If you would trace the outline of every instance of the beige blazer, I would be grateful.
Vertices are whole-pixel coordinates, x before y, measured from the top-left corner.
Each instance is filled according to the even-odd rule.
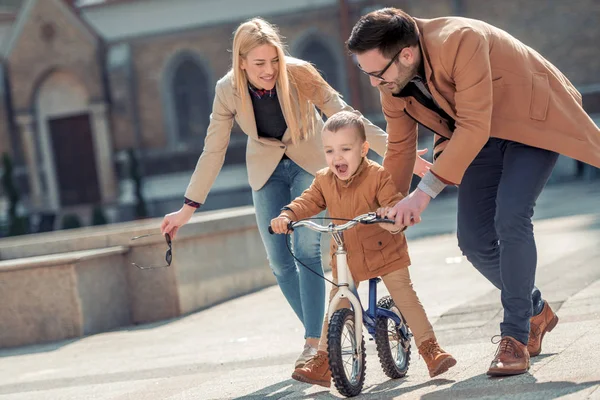
[[[396,98],[382,91],[381,99],[389,137],[388,153],[383,165],[392,174],[397,187],[404,193],[408,190],[414,163],[417,129],[415,119],[438,133],[434,153],[442,151],[431,170],[445,180],[457,184],[461,182],[464,172],[490,137],[502,138],[553,151],[596,166],[600,168],[600,131],[581,106],[581,95],[560,71],[538,53],[505,32],[482,21],[457,17],[448,17],[428,20],[415,18],[418,27],[428,89],[439,106],[457,122],[453,134],[437,114],[423,106],[413,98]],[[445,141],[439,137],[451,138]]]
[[[291,138],[291,132],[287,129],[281,140],[259,137],[249,92],[244,90],[245,101],[248,107],[242,110],[242,101],[233,85],[233,75],[231,71],[217,82],[213,107],[204,147],[184,196],[194,201],[204,203],[209,191],[222,167],[229,142],[234,119],[248,138],[246,157],[249,183],[252,189],[257,191],[267,182],[284,154],[305,170],[313,175],[326,165],[321,139],[321,132],[324,122],[319,116],[311,129],[314,134],[308,139],[293,145]],[[363,117],[367,138],[374,150],[382,156],[386,153],[387,134]],[[358,112],[343,101],[339,95],[332,93],[325,96],[327,100],[323,106],[321,111],[328,117],[342,110]],[[301,68],[306,65],[306,62],[286,56],[288,69]],[[296,99],[297,95],[292,89],[291,94]]]

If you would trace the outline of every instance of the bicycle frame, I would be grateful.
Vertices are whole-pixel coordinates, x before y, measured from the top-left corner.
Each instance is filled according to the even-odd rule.
[[[342,240],[338,241],[339,233],[331,233],[338,244],[338,249],[335,254],[337,265],[338,281],[337,283],[339,287],[337,292],[331,300],[328,309],[327,320],[330,321],[341,300],[345,298],[349,300],[353,308],[355,315],[355,321],[361,321],[364,323],[355,323],[355,334],[356,344],[359,354],[362,349],[363,324],[367,327],[368,332],[373,336],[375,335],[376,325],[375,319],[380,316],[384,316],[392,320],[397,324],[401,324],[401,319],[393,312],[389,310],[377,307],[377,284],[381,278],[374,278],[369,280],[369,305],[368,309],[365,313],[357,293],[355,284],[349,273],[347,262],[347,253],[344,247]]]
[[[375,319],[379,316],[384,316],[394,321],[395,323],[400,324],[401,320],[396,314],[391,311],[377,307],[377,284],[381,278],[374,278],[369,280],[369,307],[366,313],[364,311],[357,292],[355,284],[349,272],[347,261],[347,254],[341,232],[343,228],[339,230],[335,230],[333,225],[330,225],[329,230],[337,245],[337,250],[334,254],[336,258],[338,279],[338,291],[331,300],[328,309],[327,318],[329,323],[340,302],[344,298],[348,299],[352,306],[355,314],[355,321],[362,321],[371,335],[375,335],[376,324]],[[358,351],[362,351],[363,324],[359,323],[355,323],[355,338]]]
[[[383,308],[377,307],[377,284],[382,278],[373,278],[369,280],[369,307],[367,311],[363,315],[363,322],[366,326],[369,333],[373,336],[375,335],[375,327],[376,325],[375,318],[380,317],[386,317],[392,320],[397,324],[400,324],[402,322],[400,317],[395,313],[389,310]]]
[[[356,289],[354,282],[350,276],[347,264],[347,253],[343,245],[343,241],[339,232],[331,232],[338,246],[338,249],[335,254],[337,264],[338,282],[338,291],[331,300],[328,309],[327,319],[331,323],[331,319],[341,300],[345,298],[349,300],[353,308],[355,315],[355,336],[357,348],[359,352],[362,350],[362,324],[357,321],[363,321],[363,309],[358,296],[354,293]]]
[[[400,325],[401,319],[396,314],[389,310],[377,307],[377,295],[376,286],[380,278],[369,279],[369,307],[366,313],[364,311],[357,292],[355,284],[349,272],[347,261],[347,254],[344,244],[342,232],[353,227],[359,223],[367,224],[384,222],[387,223],[394,223],[393,220],[378,218],[374,212],[361,215],[341,225],[336,225],[332,223],[327,226],[322,226],[311,221],[303,220],[296,222],[291,222],[289,226],[290,230],[302,226],[307,227],[314,231],[331,234],[338,247],[334,254],[336,258],[338,277],[338,291],[331,300],[328,308],[327,317],[329,323],[333,315],[342,299],[348,299],[351,304],[355,314],[355,321],[362,321],[362,323],[355,323],[355,337],[358,350],[362,352],[362,328],[364,323],[371,335],[375,335],[376,318],[381,315],[391,319],[396,323]],[[268,232],[273,233],[271,226]]]

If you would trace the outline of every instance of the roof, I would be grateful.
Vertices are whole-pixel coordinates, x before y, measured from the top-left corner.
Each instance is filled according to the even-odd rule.
[[[132,2],[138,2],[142,0],[75,0],[75,6],[79,8],[84,8],[97,7],[108,6],[114,4]]]

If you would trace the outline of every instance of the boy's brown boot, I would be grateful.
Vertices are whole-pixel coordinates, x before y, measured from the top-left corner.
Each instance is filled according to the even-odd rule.
[[[443,373],[456,364],[456,360],[448,353],[441,348],[435,339],[430,339],[423,342],[418,349],[419,353],[426,363],[428,368],[430,377],[434,377]]]
[[[292,378],[298,381],[306,383],[314,384],[329,388],[331,385],[331,374],[329,366],[328,354],[324,351],[318,351],[316,355],[306,363],[304,367],[296,369],[292,374]]]

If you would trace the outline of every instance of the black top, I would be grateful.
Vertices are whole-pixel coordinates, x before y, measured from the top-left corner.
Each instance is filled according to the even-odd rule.
[[[267,137],[281,140],[287,128],[287,125],[277,95],[275,88],[271,90],[258,89],[249,84],[249,90],[251,95],[252,103],[254,111],[258,134],[261,137]]]
[[[437,113],[441,117],[447,121],[450,129],[453,132],[455,128],[455,120],[450,116],[436,103],[427,86],[427,82],[425,78],[425,70],[423,62],[422,62],[418,70],[418,75],[411,80],[398,94],[393,94],[394,97],[407,97],[411,96],[425,107]]]
[[[427,108],[437,113],[442,118],[447,121],[450,129],[453,132],[455,128],[455,120],[450,116],[436,103],[431,94],[427,89],[425,80],[417,76],[416,78],[412,80],[397,94],[393,94],[394,97],[412,97]],[[422,87],[428,92],[423,92],[416,83],[416,81],[420,81],[423,83]]]
[[[422,78],[425,76],[424,65],[421,64],[418,75],[414,78],[397,94],[393,94],[394,97],[412,97],[422,105],[438,114],[443,119],[446,121],[451,132],[454,132],[456,125],[455,120],[442,109],[433,98],[427,86],[427,82],[425,78]],[[435,152],[435,147],[448,139],[440,136],[434,144],[434,151],[433,160],[436,160],[443,151]]]

